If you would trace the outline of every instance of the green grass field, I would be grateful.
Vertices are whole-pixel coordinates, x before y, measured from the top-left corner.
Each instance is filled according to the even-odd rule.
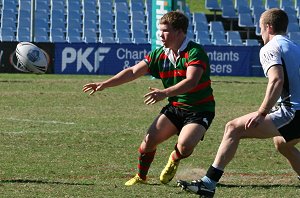
[[[128,84],[98,92],[94,96],[89,96],[81,91],[83,85],[88,82],[106,79],[110,76],[58,75],[0,74],[0,104],[1,108],[0,121],[0,191],[1,197],[173,197],[197,197],[182,191],[177,187],[175,181],[179,179],[196,179],[203,175],[208,167],[212,162],[221,139],[225,123],[235,117],[257,109],[263,97],[266,84],[266,78],[213,77],[213,86],[217,104],[217,110],[216,117],[203,142],[200,143],[191,157],[182,161],[175,179],[168,185],[159,184],[159,175],[165,164],[176,140],[176,136],[159,146],[156,157],[149,172],[149,185],[140,185],[126,188],[123,183],[136,173],[137,160],[138,154],[137,149],[148,127],[166,101],[161,102],[152,106],[143,105],[143,97],[149,86],[161,88],[160,81],[144,77]],[[228,166],[216,193],[216,197],[228,198],[237,197],[285,197],[289,198],[298,197],[300,192],[299,183],[296,176],[283,157],[275,150],[271,139],[267,140],[246,140],[242,141],[235,159]]]

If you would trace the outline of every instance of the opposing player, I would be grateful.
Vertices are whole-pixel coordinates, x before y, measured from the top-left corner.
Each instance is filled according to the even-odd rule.
[[[185,158],[191,155],[198,142],[202,140],[214,117],[215,103],[213,93],[211,86],[209,61],[207,55],[201,46],[190,40],[186,36],[188,25],[188,18],[182,13],[178,11],[171,11],[162,16],[159,22],[160,35],[163,46],[154,50],[140,62],[132,67],[125,69],[113,77],[103,82],[90,83],[83,86],[83,91],[92,94],[98,91],[102,91],[107,88],[120,85],[136,79],[149,73],[153,76],[160,79],[164,85],[164,89],[150,88],[150,92],[145,95],[145,104],[152,105],[168,97],[168,103],[154,120],[147,132],[138,150],[140,154],[139,157],[137,174],[131,179],[124,184],[127,186],[146,182],[148,171],[156,153],[157,146],[164,141],[175,135],[178,135],[178,140],[170,156],[167,164],[160,175],[160,181],[165,184],[171,181],[175,174],[181,159]]]
[[[214,161],[208,170],[205,176],[199,180],[188,182],[179,180],[178,183],[184,189],[208,197],[213,197],[215,192],[216,185],[223,173],[225,167],[233,158],[237,150],[240,139],[249,138],[257,138],[261,139],[268,138],[273,138],[276,149],[286,158],[295,172],[300,176],[300,152],[295,146],[300,140],[300,64],[299,60],[300,54],[300,47],[287,38],[286,33],[288,22],[288,16],[284,11],[275,8],[266,11],[261,15],[260,24],[262,38],[265,45],[260,52],[260,60],[265,74],[268,78],[268,83],[264,99],[257,111],[235,119],[227,123],[222,141]]]

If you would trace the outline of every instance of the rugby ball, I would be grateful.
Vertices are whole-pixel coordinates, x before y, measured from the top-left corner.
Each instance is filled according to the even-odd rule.
[[[48,59],[46,53],[40,48],[33,44],[29,42],[19,42],[16,48],[16,56],[18,60],[19,64],[21,64],[25,70],[29,71],[27,72],[37,73],[41,74],[46,72],[48,65]]]

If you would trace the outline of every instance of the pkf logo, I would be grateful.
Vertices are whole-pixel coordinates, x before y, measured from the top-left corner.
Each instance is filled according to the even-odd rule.
[[[81,49],[76,49],[72,47],[67,47],[63,49],[62,54],[62,65],[61,72],[64,72],[67,68],[68,66],[72,66],[76,65],[76,72],[80,71],[83,67],[87,69],[90,73],[93,72],[97,72],[99,68],[101,62],[104,60],[105,56],[111,49],[110,47],[98,47],[100,48],[89,47],[85,49],[79,48]]]

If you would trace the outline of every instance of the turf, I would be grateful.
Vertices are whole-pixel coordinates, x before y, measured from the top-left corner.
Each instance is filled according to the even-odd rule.
[[[191,157],[183,161],[174,180],[168,185],[159,184],[159,175],[165,164],[176,140],[176,136],[159,146],[156,157],[149,172],[149,185],[125,187],[124,183],[136,173],[137,160],[138,154],[137,149],[148,127],[166,101],[151,106],[143,105],[143,97],[149,86],[161,88],[160,80],[152,80],[147,76],[125,85],[98,92],[94,96],[89,96],[81,91],[82,87],[85,83],[106,79],[110,76],[58,75],[0,74],[0,104],[1,108],[0,121],[1,126],[0,133],[0,191],[1,197],[196,197],[183,191],[176,187],[175,179],[196,179],[203,175],[213,159],[219,145],[226,122],[235,117],[257,109],[263,97],[266,84],[266,78],[217,77],[213,77],[213,86],[217,104],[217,112],[216,117],[203,142],[199,144]],[[235,159],[229,164],[218,188],[216,197],[296,197],[300,194],[299,183],[296,176],[283,157],[276,152],[271,140],[243,140],[240,146]]]

